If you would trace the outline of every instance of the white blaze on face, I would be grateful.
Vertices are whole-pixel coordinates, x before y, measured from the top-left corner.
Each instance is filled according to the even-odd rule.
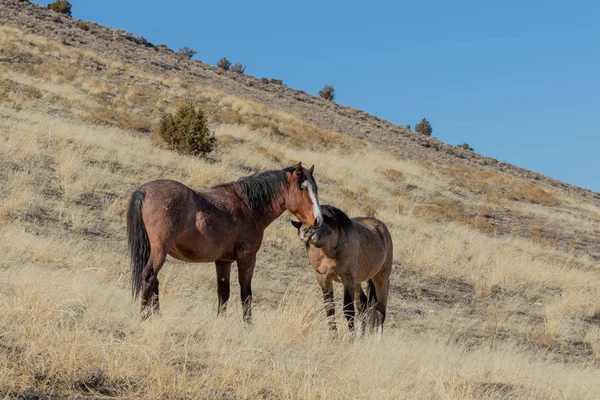
[[[316,194],[315,189],[308,179],[302,182],[301,186],[306,188],[308,192],[312,202],[313,206],[313,212],[315,219],[319,221],[319,225],[323,223],[323,218],[321,208]]]

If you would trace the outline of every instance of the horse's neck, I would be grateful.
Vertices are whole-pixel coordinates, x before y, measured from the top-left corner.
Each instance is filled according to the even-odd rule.
[[[240,202],[234,205],[234,210],[231,211],[245,216],[264,229],[270,225],[275,220],[286,210],[285,203],[281,204],[276,204],[277,199],[281,196],[274,196],[272,200],[273,204],[268,209],[263,212],[257,211],[253,211],[247,201],[248,201],[244,194],[241,192],[239,186],[235,185],[225,187],[229,190],[233,190],[238,197]]]
[[[278,218],[286,211],[285,203],[279,204],[277,201],[278,197],[273,198],[273,204],[269,207],[268,211],[261,215],[255,215],[254,218],[257,223],[264,228],[266,228]]]
[[[281,209],[277,209],[269,212],[262,216],[259,216],[255,218],[259,224],[263,226],[265,228],[267,227],[283,214],[284,211],[286,210],[285,207],[281,207]]]

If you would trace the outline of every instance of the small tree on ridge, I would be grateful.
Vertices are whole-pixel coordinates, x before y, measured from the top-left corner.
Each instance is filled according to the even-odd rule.
[[[320,97],[324,99],[329,101],[333,101],[335,98],[335,90],[333,86],[331,85],[325,85],[318,93]]]
[[[197,54],[197,51],[194,49],[186,46],[178,50],[177,54],[182,58],[185,58],[190,59],[195,55]]]
[[[53,3],[48,4],[47,8],[58,13],[65,14],[71,16],[71,9],[72,5],[66,0],[57,0]]]
[[[228,71],[231,67],[231,63],[226,57],[222,57],[217,64],[217,67],[226,71]]]
[[[432,127],[429,121],[427,121],[425,117],[420,122],[416,124],[415,129],[416,132],[421,133],[427,136],[431,136],[433,131]]]
[[[244,74],[245,70],[246,67],[241,63],[238,62],[231,66],[230,70],[233,72],[241,74]]]

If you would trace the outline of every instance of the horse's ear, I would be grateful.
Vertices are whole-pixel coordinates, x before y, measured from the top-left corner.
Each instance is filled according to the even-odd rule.
[[[301,229],[300,228],[302,225],[302,223],[298,221],[292,220],[290,220],[291,224],[297,229]]]
[[[295,172],[296,175],[300,175],[302,171],[302,166],[301,162],[299,162],[296,167],[294,172]]]
[[[308,170],[311,175],[313,175],[314,169],[314,165],[312,165]]]

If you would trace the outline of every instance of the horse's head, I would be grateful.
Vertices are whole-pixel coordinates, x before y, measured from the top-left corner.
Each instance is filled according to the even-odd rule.
[[[314,165],[309,169],[304,169],[300,162],[295,168],[293,167],[286,170],[286,174],[288,181],[288,190],[285,200],[286,209],[296,216],[301,222],[309,227],[318,229],[323,224],[323,217],[320,205],[318,199],[317,184],[313,177]]]
[[[311,228],[301,222],[292,220],[291,222],[294,227],[297,228],[299,237],[302,242],[307,244],[311,244],[318,248],[322,248],[330,241],[335,239],[333,234],[333,230],[326,224],[323,224],[320,228],[316,229]]]
[[[323,221],[321,227],[312,227],[304,223],[296,221],[291,221],[292,225],[297,228],[299,237],[304,243],[313,245],[318,248],[326,248],[323,250],[327,252],[336,250],[340,244],[341,236],[349,233],[353,228],[353,222],[342,210],[330,205],[323,205],[322,208]]]

